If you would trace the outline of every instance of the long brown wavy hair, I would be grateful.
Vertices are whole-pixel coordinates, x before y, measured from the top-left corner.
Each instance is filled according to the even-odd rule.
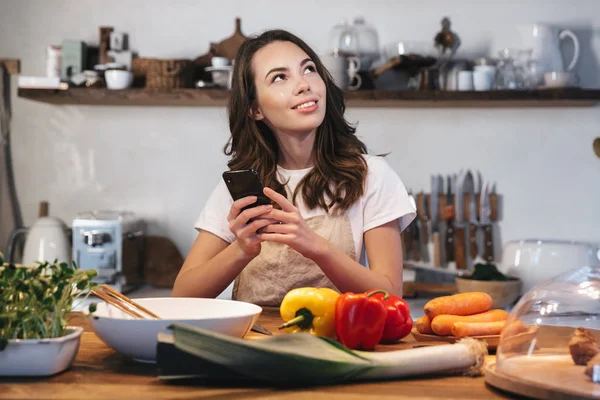
[[[315,166],[299,183],[291,199],[296,205],[296,197],[300,190],[305,204],[310,210],[319,207],[327,211],[331,209],[346,210],[362,196],[367,172],[367,165],[363,155],[367,153],[366,145],[355,136],[355,128],[344,119],[345,107],[344,91],[337,87],[317,55],[303,40],[285,30],[269,30],[257,36],[247,39],[241,46],[237,54],[233,70],[231,94],[228,106],[229,123],[231,136],[224,149],[225,154],[231,157],[228,166],[230,170],[253,169],[257,171],[264,185],[287,197],[284,186],[286,182],[279,182],[277,178],[278,145],[274,134],[264,122],[252,119],[250,110],[257,100],[254,72],[252,66],[253,57],[257,51],[273,42],[284,41],[293,43],[303,50],[315,63],[317,71],[324,81],[326,89],[326,110],[323,123],[317,128],[313,151]]]

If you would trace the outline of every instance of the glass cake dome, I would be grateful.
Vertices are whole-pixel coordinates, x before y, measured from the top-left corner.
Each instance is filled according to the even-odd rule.
[[[496,353],[496,364],[488,367],[486,374],[486,381],[493,386],[533,397],[544,398],[566,398],[573,397],[600,398],[600,355],[594,359],[595,355],[600,353],[600,266],[586,266],[569,271],[535,286],[522,297],[512,310],[500,338]]]

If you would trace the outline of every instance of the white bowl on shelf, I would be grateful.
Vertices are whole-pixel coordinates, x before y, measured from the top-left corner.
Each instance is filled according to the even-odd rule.
[[[0,351],[0,376],[50,376],[61,372],[70,367],[76,357],[79,348],[81,335],[84,329],[80,327],[67,327],[65,335],[57,338],[41,339],[21,339],[9,340],[7,347],[2,351]]]
[[[549,72],[544,74],[544,82],[546,88],[563,88],[569,86],[570,78],[570,72]]]
[[[112,306],[102,302],[97,304],[97,309],[89,320],[93,330],[104,343],[120,353],[137,361],[144,362],[156,362],[157,335],[161,332],[168,332],[168,326],[176,322],[195,326],[239,338],[244,337],[254,324],[262,311],[261,307],[250,303],[228,300],[200,298],[148,298],[138,299],[134,301],[160,316],[161,320],[141,319],[135,319]]]
[[[231,87],[231,80],[232,76],[233,66],[229,66],[218,66],[206,67],[205,70],[207,72],[211,72],[213,81],[214,84],[218,86],[230,89]]]
[[[119,70],[113,69],[115,70],[107,70],[104,75],[105,79],[108,89],[117,90],[125,89],[130,87],[133,82],[133,74],[131,71]]]

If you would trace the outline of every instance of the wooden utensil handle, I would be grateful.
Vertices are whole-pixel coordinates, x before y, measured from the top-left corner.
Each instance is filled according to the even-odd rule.
[[[422,239],[422,244],[426,246],[429,242],[429,221],[427,220],[421,220],[421,228],[420,232]]]
[[[493,237],[492,230],[492,225],[484,225],[482,227],[484,235],[484,244],[483,242],[484,250],[484,259],[490,263],[494,261]]]
[[[468,221],[469,220],[471,219],[470,212],[471,193],[464,193],[463,211],[464,219]]]
[[[465,227],[459,227],[455,229],[455,253],[456,269],[466,269],[466,257],[465,234]]]
[[[448,220],[446,223],[446,229],[445,246],[446,258],[446,262],[450,261],[454,261],[454,251],[455,245],[454,240],[455,232],[454,228],[454,224],[452,220]]]
[[[421,250],[419,237],[420,233],[417,225],[416,225],[412,228],[415,229],[415,237],[413,237],[412,242],[412,247],[411,251],[412,259],[417,262],[421,260]]]
[[[490,202],[490,217],[491,221],[497,221],[498,219],[498,198],[497,194],[493,193],[492,192],[489,196]]]
[[[434,266],[441,266],[441,248],[440,237],[439,233],[433,233],[433,262]]]
[[[375,78],[387,71],[395,67],[401,63],[400,57],[396,56],[390,60],[385,64],[378,68],[370,71],[370,75],[374,78]]]
[[[477,228],[475,224],[469,224],[468,238],[469,242],[470,255],[471,259],[475,259],[477,255],[476,228],[477,230]]]
[[[49,203],[46,201],[41,201],[39,205],[39,210],[38,217],[48,217],[49,215]]]
[[[404,260],[408,260],[409,253],[408,252],[408,248],[407,244],[409,235],[408,229],[407,229],[401,233],[402,250],[403,254],[403,258]]]

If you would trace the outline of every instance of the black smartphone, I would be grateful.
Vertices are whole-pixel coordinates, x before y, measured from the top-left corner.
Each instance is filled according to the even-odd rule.
[[[251,169],[249,170],[227,171],[222,174],[223,178],[234,201],[247,196],[254,196],[258,197],[256,202],[243,208],[242,211],[246,209],[262,205],[272,204],[272,200],[265,196],[263,192],[264,187],[257,172]]]

